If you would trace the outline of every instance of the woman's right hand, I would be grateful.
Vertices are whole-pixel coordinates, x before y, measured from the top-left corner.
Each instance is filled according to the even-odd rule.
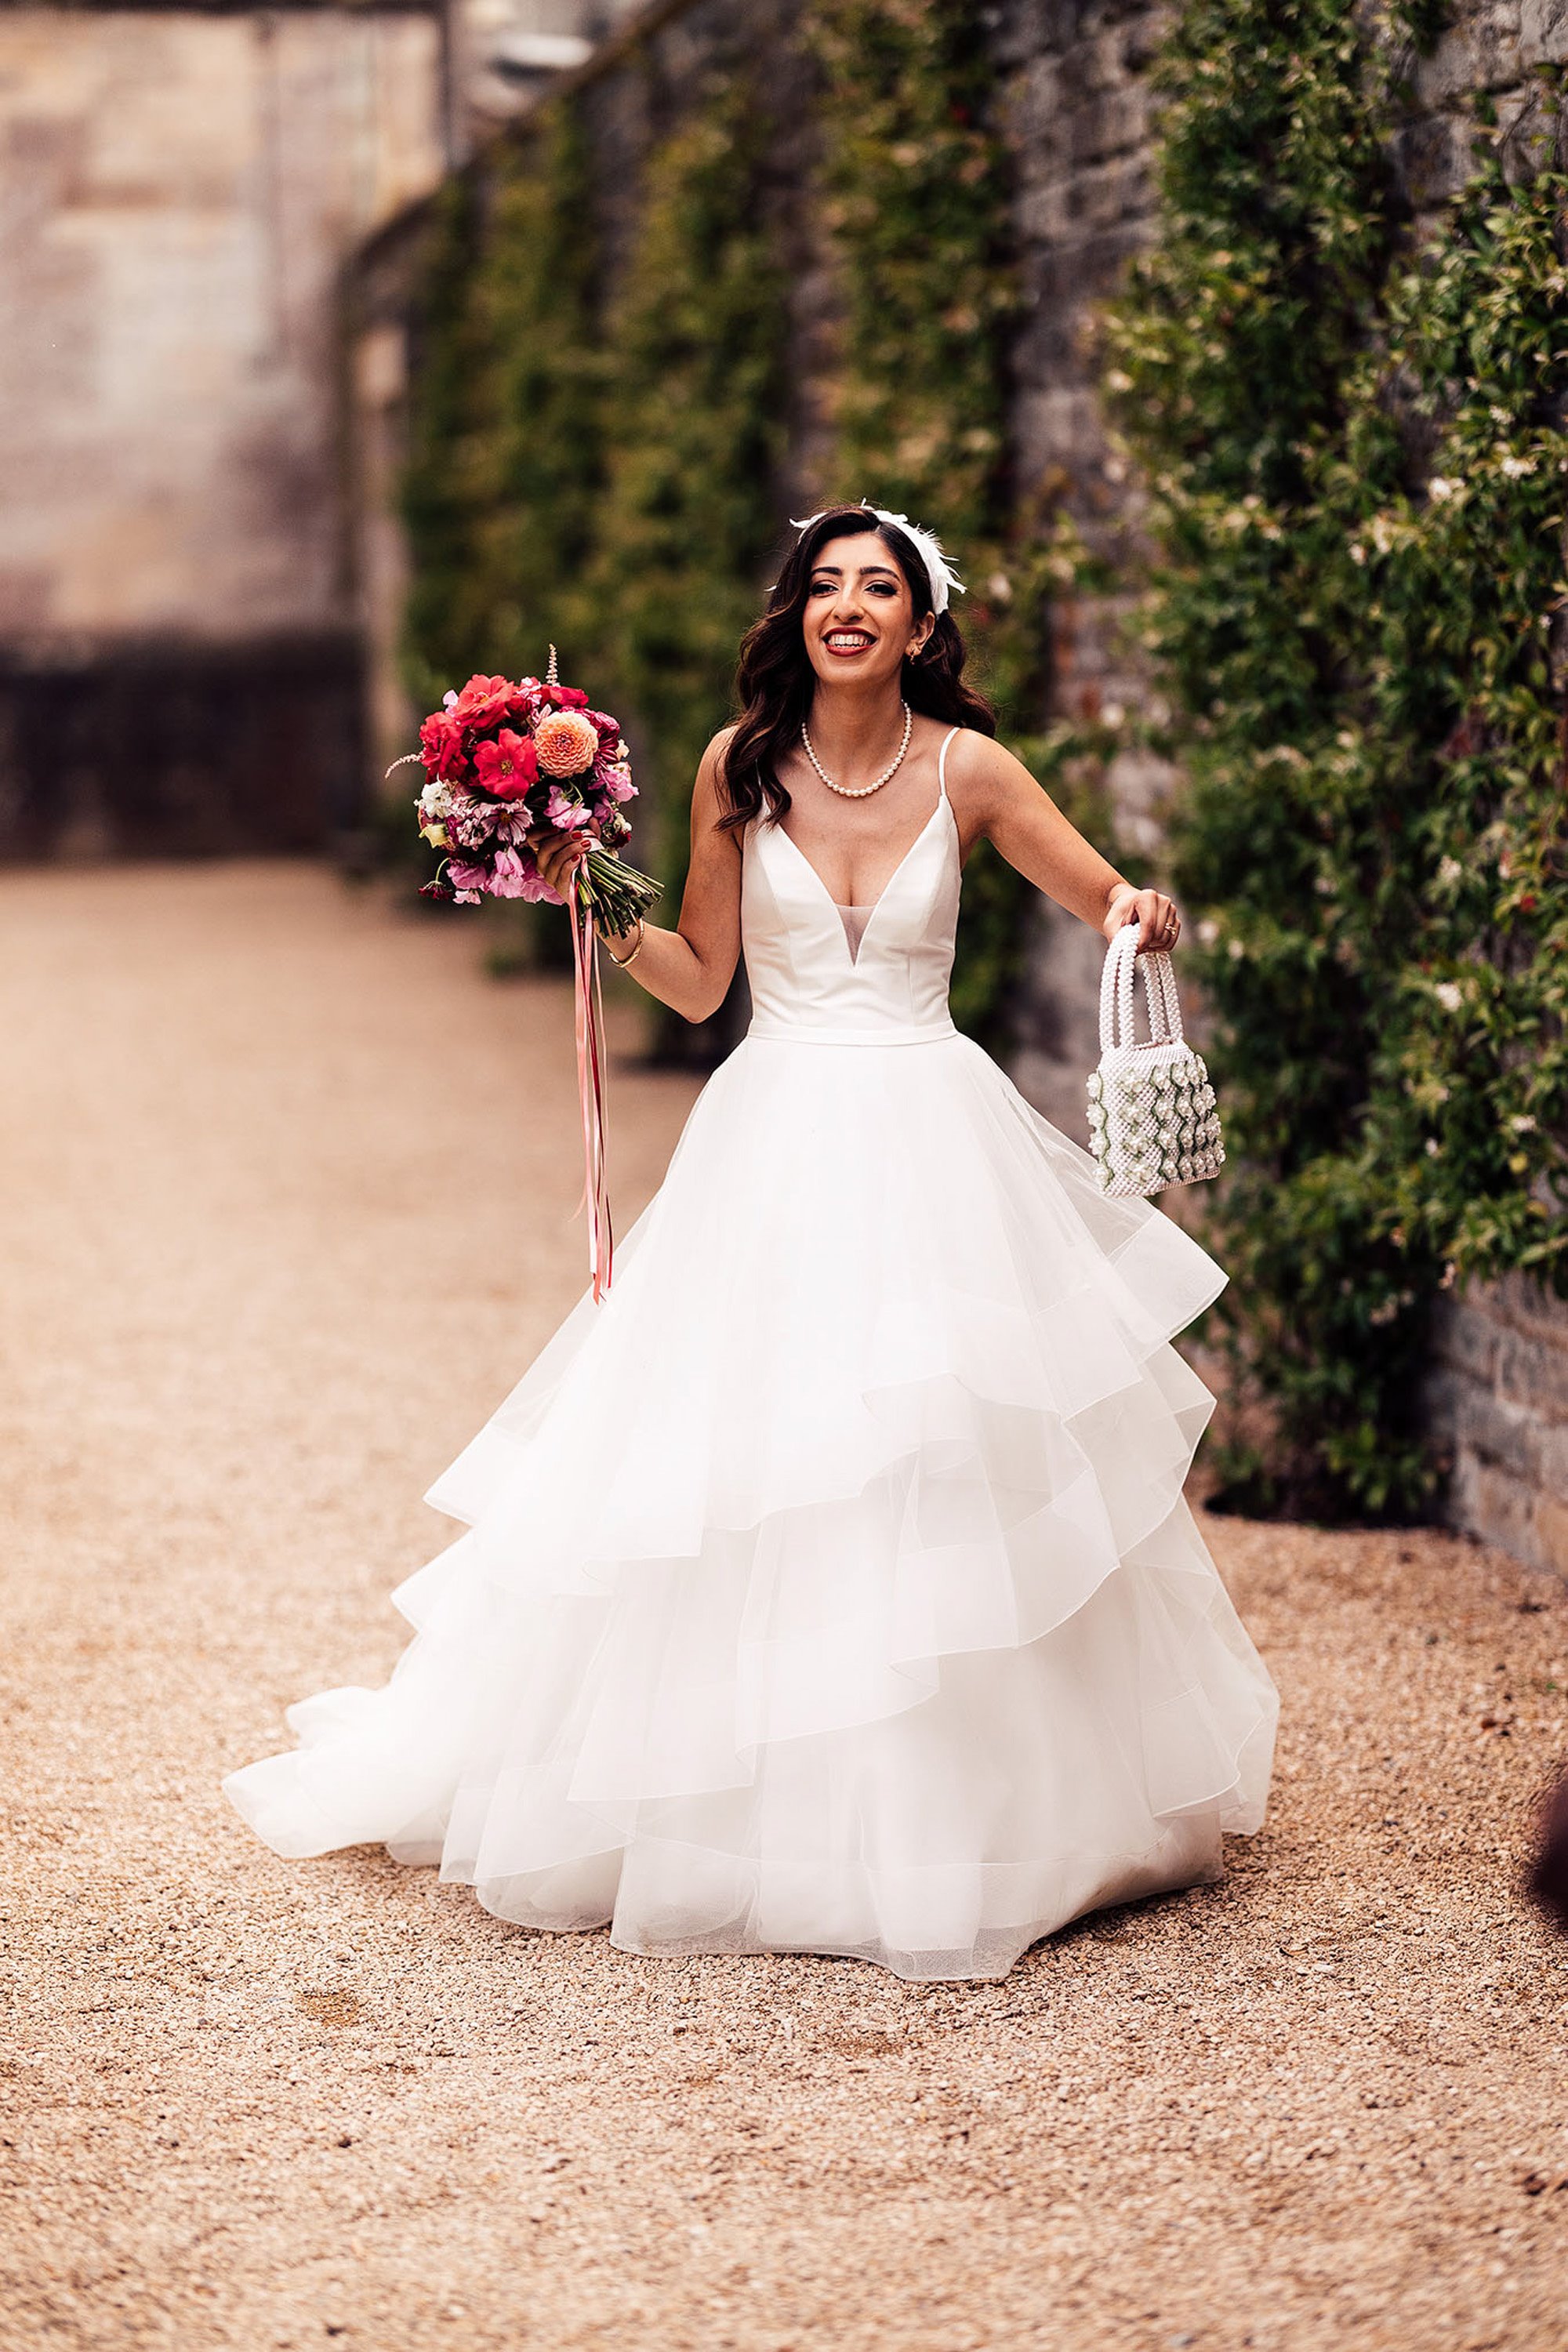
[[[527,835],[528,845],[533,852],[542,878],[563,899],[569,899],[571,880],[577,866],[597,842],[596,830],[591,826],[581,830],[559,828],[545,824],[534,827]]]

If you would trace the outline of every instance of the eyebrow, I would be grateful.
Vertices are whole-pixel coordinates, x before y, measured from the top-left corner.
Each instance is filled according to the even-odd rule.
[[[878,563],[858,567],[860,577],[874,574],[897,579],[900,575],[893,565]],[[840,578],[844,576],[842,567],[817,563],[812,566],[812,577],[821,572]]]

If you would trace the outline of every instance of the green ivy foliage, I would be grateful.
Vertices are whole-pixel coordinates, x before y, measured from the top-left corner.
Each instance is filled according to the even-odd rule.
[[[603,632],[587,579],[606,473],[606,403],[609,360],[600,331],[602,252],[594,205],[592,160],[580,95],[543,110],[531,140],[498,151],[486,258],[474,288],[488,362],[488,431],[472,467],[485,493],[475,535],[487,668],[511,676],[542,675],[551,642],[558,646],[565,677],[595,665]]]
[[[607,295],[583,93],[546,106],[442,194],[427,279],[424,346],[402,505],[415,558],[405,667],[411,693],[426,707],[474,668],[538,673],[553,641],[565,674],[621,712],[636,741],[640,791],[636,856],[662,879],[672,908],[685,879],[690,782],[704,742],[730,714],[735,646],[754,612],[776,523],[787,324],[783,278],[762,214],[769,121],[750,74],[714,75],[699,106],[647,157],[632,247]],[[532,908],[487,908],[495,966],[565,961],[565,927]],[[655,1048],[689,1048],[692,1039],[656,1015]]]
[[[1424,1506],[1434,1486],[1416,1413],[1433,1296],[1463,1276],[1528,1265],[1562,1282],[1568,1268],[1568,1070],[1561,708],[1552,647],[1560,600],[1563,459],[1552,381],[1568,355],[1561,229],[1563,182],[1538,152],[1517,177],[1488,138],[1435,246],[1412,251],[1387,162],[1411,37],[1432,32],[1432,10],[1371,20],[1354,0],[1188,0],[1163,58],[1162,232],[1110,323],[1110,387],[1124,436],[1149,478],[1158,562],[1147,614],[1148,643],[1177,714],[1171,742],[1190,780],[1177,828],[1178,884],[1194,914],[1235,1171],[1217,1196],[1215,1242],[1235,1276],[1222,1305],[1238,1366],[1271,1403],[1279,1433],[1269,1462],[1237,1463],[1251,1502],[1398,1517]]]
[[[434,201],[422,273],[422,298],[416,316],[407,452],[401,488],[401,511],[414,562],[404,617],[403,667],[409,696],[421,713],[438,705],[442,692],[475,669],[489,635],[490,585],[475,561],[484,507],[486,457],[492,431],[490,351],[484,336],[479,300],[484,250],[484,192],[472,174],[446,181]]]
[[[843,310],[832,383],[833,467],[825,493],[868,498],[931,527],[957,557],[967,589],[956,613],[972,646],[976,680],[995,698],[1008,738],[1064,799],[1084,746],[1066,730],[1045,732],[1048,589],[1074,573],[1071,552],[1051,517],[1021,493],[1013,473],[1007,427],[1011,343],[1021,312],[1012,250],[1010,163],[994,121],[996,74],[984,16],[964,0],[811,0],[805,29],[821,72],[822,213]],[[1006,1043],[1007,1008],[1025,950],[1031,886],[984,842],[966,866],[952,1003],[958,1024],[994,1048]],[[1091,811],[1104,840],[1104,807]],[[1088,812],[1080,796],[1071,811],[1082,822]]]
[[[482,164],[447,182],[437,200],[425,284],[402,506],[415,560],[405,626],[406,683],[423,709],[475,670],[540,673],[552,640],[568,659],[595,635],[583,584],[604,473],[604,355],[597,324],[599,252],[589,194],[589,157],[579,100],[573,98],[540,111],[520,139],[500,141]]]
[[[639,847],[665,885],[672,920],[687,872],[691,782],[703,748],[731,715],[736,647],[758,611],[776,530],[788,408],[786,288],[768,206],[770,120],[750,75],[714,76],[702,104],[654,152],[645,179],[637,236],[608,331],[613,367],[606,417],[607,478],[596,520],[594,601],[612,630],[616,675],[638,723],[639,777],[657,814],[656,840]]]

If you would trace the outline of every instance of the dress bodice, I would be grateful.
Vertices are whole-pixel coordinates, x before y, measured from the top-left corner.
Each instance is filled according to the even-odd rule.
[[[835,1044],[896,1045],[956,1034],[948,1003],[961,887],[960,839],[945,782],[946,756],[955,728],[940,747],[938,800],[929,820],[866,915],[858,950],[852,947],[837,902],[795,840],[763,812],[749,820],[742,837],[742,940],[753,1010],[747,1034]]]

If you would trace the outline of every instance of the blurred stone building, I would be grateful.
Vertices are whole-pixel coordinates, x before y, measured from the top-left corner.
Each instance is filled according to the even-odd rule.
[[[344,354],[338,293],[344,259],[611,25],[616,10],[542,0],[363,0],[363,5],[191,0],[183,5],[6,6],[0,20],[0,857],[316,846],[354,818],[366,772],[358,536],[348,526],[342,448]]]

